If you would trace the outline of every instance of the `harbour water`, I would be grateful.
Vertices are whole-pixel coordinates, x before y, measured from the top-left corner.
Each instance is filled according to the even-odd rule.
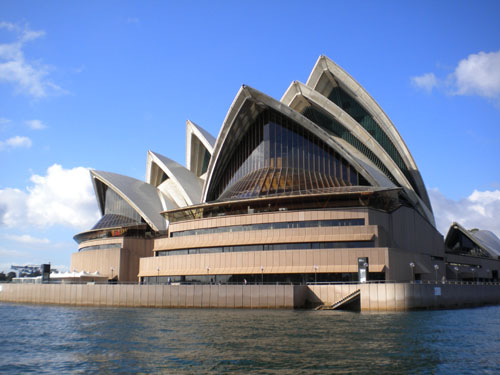
[[[383,374],[500,374],[500,306],[494,306],[471,309],[388,313],[360,313],[329,311],[285,310],[185,309],[100,308],[30,305],[0,303],[0,373],[154,373],[177,374],[330,374],[341,373],[364,374],[372,373]]]

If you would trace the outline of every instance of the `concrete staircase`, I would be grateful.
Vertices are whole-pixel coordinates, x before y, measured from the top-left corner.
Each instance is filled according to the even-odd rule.
[[[353,304],[357,302],[359,305],[360,293],[360,289],[359,289],[349,294],[331,305],[323,305],[319,306],[314,310],[326,310],[347,309],[352,309],[351,303],[352,304]]]

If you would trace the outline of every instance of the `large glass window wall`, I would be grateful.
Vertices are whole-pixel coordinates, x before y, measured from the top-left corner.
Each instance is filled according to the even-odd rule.
[[[397,165],[406,177],[417,193],[418,191],[415,182],[402,157],[394,144],[380,126],[364,107],[353,98],[344,90],[339,86],[335,86],[328,96],[330,100],[345,111],[367,131],[371,134],[374,139],[382,146]]]
[[[176,237],[197,235],[212,234],[230,232],[253,231],[258,230],[281,229],[306,228],[317,227],[355,226],[361,226],[365,225],[365,218],[359,218],[357,219],[343,219],[321,220],[286,222],[265,223],[259,224],[238,225],[212,228],[203,228],[199,229],[174,232],[170,232],[170,237]]]
[[[280,194],[305,194],[313,192],[321,192],[334,187],[369,185],[367,181],[343,158],[320,139],[301,126],[279,113],[271,110],[267,110],[260,114],[224,164],[219,166],[220,171],[215,171],[214,175],[219,177],[208,195],[208,200],[256,197]]]
[[[140,215],[121,197],[117,193],[111,189],[107,187],[105,194],[105,215],[109,214],[113,214],[123,216],[128,218],[137,223],[141,223],[142,219]]]
[[[292,250],[306,250],[329,249],[352,248],[370,248],[374,247],[374,241],[338,241],[336,242],[314,242],[292,243],[270,244],[263,244],[232,246],[206,247],[158,251],[157,250],[156,256],[184,255],[199,254],[224,253],[236,252],[259,251]]]
[[[328,132],[341,138],[346,141],[362,153],[380,169],[392,182],[398,186],[400,186],[396,179],[389,170],[382,162],[377,155],[373,152],[362,142],[340,123],[316,107],[311,106],[305,108],[302,113],[306,117]]]

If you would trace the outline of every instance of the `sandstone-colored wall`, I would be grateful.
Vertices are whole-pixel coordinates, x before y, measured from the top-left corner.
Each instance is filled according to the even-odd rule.
[[[122,238],[104,239],[88,241],[80,245],[80,247],[94,245],[117,244],[122,248],[116,248],[96,250],[80,251],[72,254],[70,270],[93,272],[98,271],[100,275],[107,276],[108,278],[117,277],[119,281],[129,281],[136,282],[139,271],[139,259],[142,257],[149,257],[153,256],[152,247],[153,249],[153,240],[140,238],[126,237]],[[113,267],[113,272],[110,271]]]
[[[298,273],[314,273],[317,265],[317,273],[336,272],[358,272],[358,257],[369,257],[370,265],[370,272],[382,272],[387,264],[387,248],[362,248],[354,249],[314,250],[292,250],[254,251],[222,253],[162,256],[144,258],[140,258],[140,277],[161,275],[165,276],[186,275],[215,275],[253,274]]]
[[[48,284],[0,284],[0,302],[55,304],[99,306],[158,307],[186,308],[190,307],[209,308],[291,308],[302,306],[305,296],[305,290],[289,285],[128,285],[120,284],[116,285]]]
[[[410,283],[369,283],[365,284],[343,284],[321,285],[309,285],[306,300],[312,304],[333,304],[360,288],[361,311],[393,311],[432,308],[453,308],[489,304],[500,304],[500,284],[480,284],[426,283],[422,284]]]

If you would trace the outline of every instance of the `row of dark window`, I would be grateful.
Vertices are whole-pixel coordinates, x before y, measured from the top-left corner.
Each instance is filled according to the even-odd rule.
[[[199,254],[222,253],[238,252],[259,251],[290,250],[330,249],[347,248],[369,248],[374,247],[374,241],[340,241],[336,242],[315,242],[293,243],[269,244],[260,244],[231,246],[209,247],[157,251],[155,256],[184,255]]]
[[[110,249],[117,248],[117,249],[121,248],[121,244],[104,244],[100,245],[96,245],[83,247],[79,249],[80,253],[82,251],[99,250]]]
[[[225,275],[200,275],[166,276],[155,276],[143,277],[141,281],[144,284],[161,284],[168,285],[173,283],[192,284],[265,284],[273,283],[290,284],[302,284],[318,282],[354,282],[359,281],[358,273],[322,273],[318,272],[316,273],[271,274],[247,274]],[[378,281],[385,280],[385,272],[368,272],[368,281]]]
[[[213,228],[207,228],[174,232],[170,232],[170,237],[176,237],[198,235],[232,232],[251,231],[259,230],[280,229],[306,228],[317,227],[355,226],[365,226],[365,218],[358,218],[356,219],[342,219],[320,220],[285,222],[266,223],[260,224],[237,225]]]

